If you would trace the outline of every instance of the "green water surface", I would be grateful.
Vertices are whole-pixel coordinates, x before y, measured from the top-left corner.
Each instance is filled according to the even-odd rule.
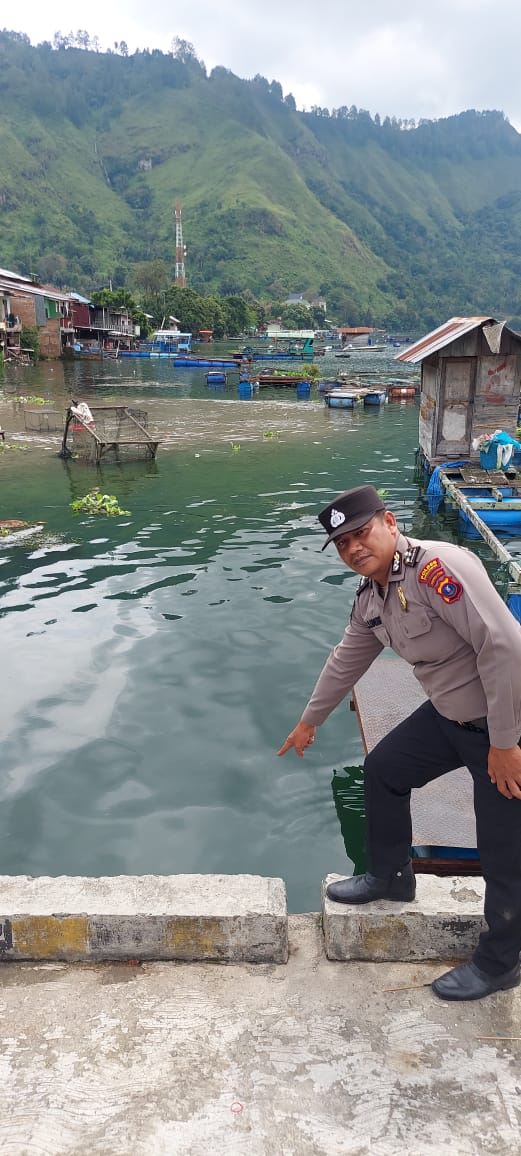
[[[239,401],[235,381],[222,391],[208,391],[203,373],[150,363],[45,364],[5,374],[0,397],[0,418],[10,444],[29,447],[5,451],[0,456],[0,516],[43,522],[43,528],[27,538],[0,541],[0,641],[2,649],[2,755],[0,775],[0,874],[243,872],[284,877],[291,911],[318,909],[322,876],[362,866],[361,779],[362,748],[355,717],[344,703],[327,722],[302,761],[292,753],[280,760],[274,754],[297,720],[330,648],[341,637],[358,579],[342,567],[334,549],[321,553],[323,535],[315,515],[341,489],[368,481],[384,488],[401,525],[416,535],[425,533],[429,518],[413,477],[418,421],[417,403],[392,403],[379,411],[329,411],[315,389],[309,401],[297,401],[294,392],[265,392],[251,401]],[[59,438],[24,431],[24,405],[15,398],[39,394],[61,414],[72,395],[89,403],[123,401],[148,409],[149,422],[164,438],[155,462],[95,468],[57,458]],[[130,514],[112,519],[73,515],[69,503],[96,485],[115,495]],[[382,378],[396,373],[395,362],[379,361]]]

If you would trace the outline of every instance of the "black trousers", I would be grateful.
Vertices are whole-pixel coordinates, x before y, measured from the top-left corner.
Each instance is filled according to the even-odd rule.
[[[490,780],[487,771],[489,734],[469,731],[439,715],[430,702],[426,702],[408,718],[391,731],[367,756],[365,762],[365,795],[369,870],[378,877],[386,877],[400,869],[408,860],[412,837],[410,806],[411,788],[418,788],[460,766],[466,766],[473,777],[477,841],[486,886],[484,914],[489,929],[482,933],[473,956],[474,962],[486,973],[497,975],[512,968],[518,960],[521,949],[521,800],[504,798]]]

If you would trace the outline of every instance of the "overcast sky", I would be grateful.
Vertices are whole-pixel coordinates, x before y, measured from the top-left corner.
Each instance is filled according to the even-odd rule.
[[[33,43],[81,28],[98,37],[103,49],[124,39],[130,51],[146,47],[168,51],[175,36],[190,41],[209,70],[220,64],[244,78],[259,74],[280,81],[285,93],[292,92],[299,107],[352,105],[385,115],[416,119],[445,116],[470,108],[503,110],[519,132],[521,128],[521,86],[518,81],[521,20],[521,0],[389,0],[282,0],[154,0],[89,0],[88,5],[72,0],[61,8],[42,4],[41,0],[18,0],[9,16],[4,12],[5,27],[28,34]]]

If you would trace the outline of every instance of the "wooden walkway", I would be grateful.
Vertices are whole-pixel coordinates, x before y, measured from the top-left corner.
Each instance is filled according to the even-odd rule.
[[[366,753],[425,701],[426,697],[409,664],[391,652],[384,652],[372,665],[355,687],[352,696]],[[472,849],[476,848],[476,833],[473,803],[473,788],[471,776],[466,768],[460,767],[420,789],[413,790],[411,808],[413,828],[413,847],[433,846]]]

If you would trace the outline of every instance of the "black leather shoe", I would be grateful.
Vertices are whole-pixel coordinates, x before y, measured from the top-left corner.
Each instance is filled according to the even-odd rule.
[[[357,875],[329,884],[326,890],[328,898],[337,902],[349,904],[360,904],[382,899],[408,902],[415,898],[416,886],[416,881],[410,860],[400,871],[387,878],[380,878],[368,873],[361,875]]]
[[[436,995],[445,1000],[477,1000],[501,990],[505,990],[518,986],[520,982],[520,966],[518,962],[511,970],[497,976],[493,976],[484,972],[471,961],[454,968],[437,979],[431,985],[432,989]]]

